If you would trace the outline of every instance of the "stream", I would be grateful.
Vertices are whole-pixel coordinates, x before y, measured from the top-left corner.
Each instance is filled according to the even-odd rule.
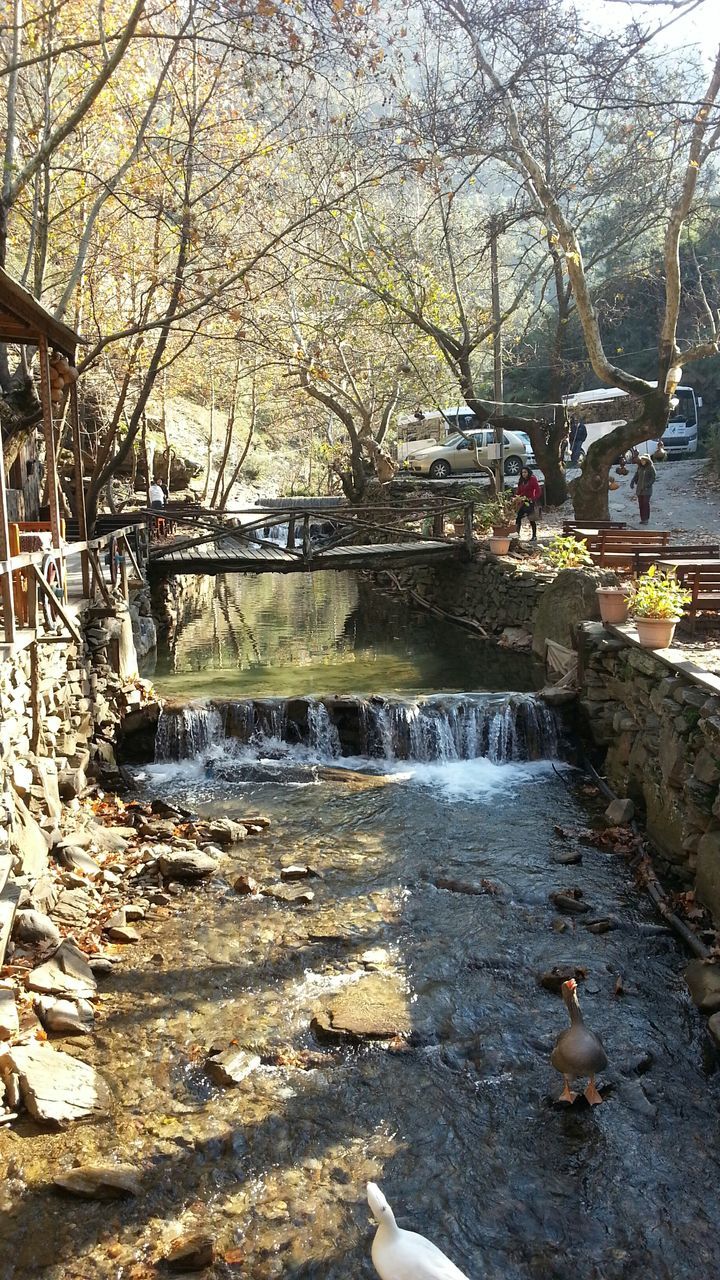
[[[98,1035],[64,1047],[95,1064],[111,1084],[114,1105],[107,1121],[49,1134],[26,1124],[16,1135],[0,1134],[0,1166],[7,1172],[0,1217],[0,1280],[143,1280],[173,1233],[203,1229],[215,1239],[218,1259],[205,1275],[297,1280],[356,1280],[373,1276],[365,1182],[379,1181],[402,1226],[426,1233],[474,1280],[709,1280],[720,1273],[718,1076],[704,1021],[691,1004],[682,977],[685,955],[632,881],[624,859],[581,838],[602,811],[569,763],[555,717],[533,696],[534,672],[526,659],[490,653],[450,628],[389,611],[372,660],[362,585],[330,573],[292,579],[292,607],[322,620],[303,635],[304,666],[288,663],[279,638],[289,633],[280,585],[263,619],[247,616],[256,580],[243,584],[251,660],[228,655],[226,618],[204,637],[191,621],[156,663],[159,691],[195,696],[162,716],[156,764],[135,770],[141,792],[216,817],[262,813],[272,820],[266,833],[233,848],[214,879],[147,915],[138,946],[113,949],[123,962],[103,983]],[[608,1051],[601,1107],[557,1105],[562,1082],[548,1062],[554,1039],[567,1023],[561,1000],[538,979],[555,965],[577,969],[582,1010]],[[382,977],[407,1035],[357,1041],[319,1033],[316,1015]],[[74,1164],[114,1160],[142,1167],[143,1195],[105,1205],[64,1199],[47,1188],[53,1173]],[[295,903],[236,892],[231,886],[242,872],[265,886],[278,882],[281,866],[310,864],[312,900]],[[213,1083],[204,1067],[208,1049],[233,1045],[258,1055],[261,1063],[234,1089]],[[578,886],[591,910],[583,915],[559,915],[548,895]],[[213,672],[197,656],[200,649],[221,663]],[[575,866],[556,861],[570,850],[582,856]],[[323,610],[310,597],[323,577]],[[610,919],[606,933],[587,925]],[[357,680],[346,679],[352,653]]]

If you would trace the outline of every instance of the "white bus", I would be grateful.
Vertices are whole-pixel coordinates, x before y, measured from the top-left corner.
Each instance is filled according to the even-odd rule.
[[[596,390],[572,394],[563,398],[569,413],[585,422],[587,437],[583,445],[585,452],[596,441],[627,422],[627,418],[622,416],[624,407],[631,398],[626,392],[618,388],[602,388]],[[667,427],[661,439],[669,457],[680,457],[696,454],[698,446],[698,410],[702,405],[702,398],[696,396],[693,388],[688,386],[678,386],[672,398],[672,404]],[[653,453],[658,445],[658,440],[645,440],[635,447],[641,452]]]

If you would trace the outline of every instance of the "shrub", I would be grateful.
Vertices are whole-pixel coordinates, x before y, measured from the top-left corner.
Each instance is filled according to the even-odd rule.
[[[556,535],[543,551],[551,566],[558,569],[577,568],[594,564],[585,543],[569,535],[568,536]]]

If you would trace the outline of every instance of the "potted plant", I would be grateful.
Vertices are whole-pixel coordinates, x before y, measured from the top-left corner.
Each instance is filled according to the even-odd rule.
[[[683,606],[691,601],[691,593],[679,583],[673,571],[661,571],[654,564],[638,579],[628,610],[636,625],[640,644],[644,647],[655,649],[667,648],[671,645],[677,623],[682,616]]]
[[[602,623],[609,625],[618,625],[625,622],[628,616],[628,586],[601,586],[596,589]]]
[[[496,494],[486,509],[486,516],[492,529],[492,534],[490,538],[490,549],[494,554],[503,555],[508,553],[511,538],[515,532],[514,520],[517,503],[517,496],[514,491],[504,490]]]

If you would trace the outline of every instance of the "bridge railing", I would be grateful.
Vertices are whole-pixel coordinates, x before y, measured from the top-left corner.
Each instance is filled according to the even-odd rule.
[[[307,563],[316,556],[335,548],[394,540],[403,543],[435,541],[455,542],[462,540],[471,551],[473,544],[475,506],[474,502],[440,499],[429,503],[395,506],[373,506],[307,509],[299,512],[296,507],[276,508],[258,512],[257,508],[235,509],[230,516],[171,506],[165,510],[175,526],[185,526],[203,532],[177,537],[167,544],[157,544],[151,548],[151,559],[159,559],[178,551],[196,549],[207,543],[231,537],[280,548]],[[282,531],[280,537],[271,535],[273,530]]]

